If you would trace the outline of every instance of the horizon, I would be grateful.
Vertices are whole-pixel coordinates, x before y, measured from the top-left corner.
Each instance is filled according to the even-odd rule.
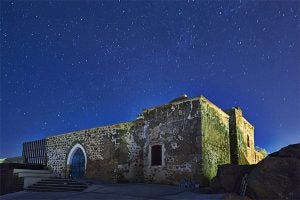
[[[66,132],[54,133],[48,135],[47,137],[41,138],[39,139],[45,139],[48,137],[59,135],[67,134],[71,134],[78,131],[96,128],[101,127],[109,126],[114,125],[121,123],[124,123],[134,121],[137,119],[135,117],[134,119],[130,119],[126,121],[110,122],[112,123],[98,125],[91,127],[70,130]],[[267,151],[268,154],[270,154],[274,152],[279,151],[280,149],[292,144],[297,144],[295,143],[290,143],[283,146],[280,146],[275,149],[272,151],[271,152],[267,149],[265,147],[256,145],[256,141],[254,139],[255,145],[255,149],[260,148],[261,148]],[[174,99],[178,97],[175,97],[172,99],[171,98],[169,102],[162,103],[158,105],[156,105],[141,109],[141,112],[137,113],[136,117],[137,116],[141,113],[143,113],[143,110],[149,109],[165,105],[169,104],[171,100],[173,100]],[[194,98],[201,97],[201,96],[207,99],[208,100],[223,111],[230,108],[224,108],[220,107],[214,103],[214,102],[209,99],[205,97],[206,96],[202,94],[200,95],[199,95],[191,97],[187,95],[188,99],[192,99]],[[237,105],[235,106],[230,107],[232,108],[236,107],[240,107],[243,113],[243,117],[249,122],[247,118],[245,116],[243,110],[244,109]],[[35,141],[36,140],[31,140],[29,141],[25,141],[22,143]],[[254,126],[254,129],[256,128],[255,127],[250,121],[250,124]],[[254,130],[254,137],[255,137],[256,134]],[[16,155],[15,157],[22,156],[20,155]],[[0,158],[1,159],[5,159],[10,157],[5,157],[7,158]],[[179,94],[178,98],[180,96]]]

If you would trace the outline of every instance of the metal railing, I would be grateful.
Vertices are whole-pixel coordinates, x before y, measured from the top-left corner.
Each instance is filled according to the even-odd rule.
[[[44,139],[40,140],[39,140],[28,142],[23,143],[23,150],[22,154],[24,158],[24,162],[27,164],[34,164],[45,165],[47,164],[46,147],[46,140]]]

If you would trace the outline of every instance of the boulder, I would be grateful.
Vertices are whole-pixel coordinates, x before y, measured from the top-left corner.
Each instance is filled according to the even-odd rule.
[[[294,144],[284,147],[278,151],[273,153],[267,156],[270,157],[281,157],[288,158],[286,157],[296,158],[300,159],[300,143],[296,144]]]
[[[210,186],[216,191],[222,192],[239,193],[241,188],[241,184],[244,176],[247,174],[249,174],[252,169],[253,169],[254,165],[240,165],[226,164],[224,165],[220,165],[218,168],[217,175],[215,176],[211,182]]]
[[[247,189],[246,194],[250,197],[256,199],[300,199],[300,144],[294,144],[283,148],[279,151],[271,154],[261,161],[255,167],[250,173],[247,178]]]

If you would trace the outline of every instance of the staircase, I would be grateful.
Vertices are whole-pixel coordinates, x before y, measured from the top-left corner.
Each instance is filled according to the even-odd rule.
[[[87,184],[79,181],[69,179],[55,178],[50,178],[46,179],[43,179],[32,185],[25,188],[25,190],[30,191],[49,192],[59,192],[78,191],[82,191],[89,187],[88,186]]]
[[[23,178],[24,182],[24,183],[23,187],[25,188],[43,179],[54,177],[50,170],[41,170],[23,169],[13,169],[13,174],[18,176],[19,178]]]

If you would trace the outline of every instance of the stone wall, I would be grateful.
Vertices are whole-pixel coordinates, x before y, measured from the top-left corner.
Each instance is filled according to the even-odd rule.
[[[144,168],[143,163],[143,156],[144,134],[144,130],[143,128],[144,124],[143,120],[137,120],[132,122],[128,128],[122,130],[120,135],[120,140],[118,150],[118,154],[115,156],[118,161],[117,175],[118,175],[117,182],[125,182],[129,181],[138,182],[143,182],[144,178],[143,169]]]
[[[201,174],[201,158],[200,154],[201,142],[199,99],[197,98],[174,102],[164,105],[148,109],[143,112],[144,120],[145,145],[144,146],[144,176],[146,182],[167,183],[171,183],[175,184],[178,183],[185,178],[198,182]],[[151,166],[151,154],[150,150],[153,145],[162,145],[163,153],[163,161],[162,166]]]
[[[127,181],[142,182],[177,184],[184,180],[190,180],[204,187],[216,175],[218,165],[230,163],[239,164],[255,163],[262,158],[260,153],[254,150],[254,127],[245,120],[240,109],[235,108],[225,112],[202,96],[190,99],[184,96],[164,105],[158,106],[144,110],[135,121],[94,128],[48,137],[46,141],[48,167],[58,176],[69,177],[69,167],[67,161],[70,150],[77,144],[81,144],[87,154],[86,178],[112,182],[123,182]],[[162,163],[158,165],[151,165],[151,148],[156,145],[160,145],[162,152]]]
[[[125,181],[141,181],[157,183],[167,183],[176,184],[186,178],[199,182],[201,175],[201,147],[200,102],[198,98],[176,102],[148,109],[143,112],[140,119],[132,122],[124,123],[108,126],[100,127],[53,136],[47,138],[47,147],[48,167],[54,171],[59,176],[68,177],[69,170],[67,164],[67,159],[71,148],[78,143],[84,147],[87,155],[87,165],[85,178],[89,178],[106,181],[120,182]],[[162,166],[151,166],[151,147],[158,144],[162,146]]]
[[[237,137],[236,120],[236,111],[233,107],[233,109],[229,109],[224,111],[229,115],[229,129],[230,147],[230,152],[231,164],[238,164],[238,150]]]
[[[129,180],[132,179],[138,179],[136,176],[137,171],[143,171],[140,168],[140,154],[141,147],[136,142],[135,133],[138,128],[135,122],[129,122],[114,125],[94,128],[48,137],[46,142],[48,166],[57,176],[68,177],[69,170],[67,164],[67,158],[72,147],[77,143],[82,145],[86,152],[87,156],[87,164],[85,177],[87,178],[113,182],[121,180],[125,178]]]
[[[230,152],[229,129],[229,116],[223,111],[205,98],[201,96],[201,120],[202,152],[202,174],[201,179],[202,185],[208,185],[210,180],[217,174],[218,165],[226,164],[230,163]]]
[[[259,162],[264,159],[267,155],[268,154],[265,154],[259,151],[255,150],[254,151],[254,162],[255,164]]]
[[[259,161],[265,157],[260,153],[255,150],[254,139],[254,127],[243,117],[242,110],[238,107],[225,111],[230,115],[230,135],[231,159],[231,163],[234,164],[255,164]]]
[[[255,155],[254,136],[254,128],[242,115],[242,113],[239,109],[237,112],[237,128],[238,146],[239,164],[255,164]]]

